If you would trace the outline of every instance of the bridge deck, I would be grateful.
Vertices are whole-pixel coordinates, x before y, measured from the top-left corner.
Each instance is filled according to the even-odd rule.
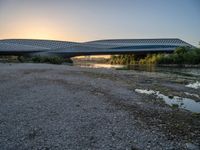
[[[182,46],[186,46],[193,47],[193,46],[179,39],[130,39],[108,40],[103,40],[87,42],[83,43],[71,42],[62,41],[42,40],[17,39],[11,39],[9,40],[0,40],[0,55],[55,55],[67,57],[86,55],[95,55],[114,54],[118,54],[141,53],[158,53],[162,52],[169,53],[173,52],[176,48]]]

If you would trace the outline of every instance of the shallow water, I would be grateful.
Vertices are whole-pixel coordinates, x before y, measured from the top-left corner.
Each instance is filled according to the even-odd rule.
[[[200,77],[200,68],[193,68],[175,67],[158,67],[154,65],[113,65],[109,64],[91,63],[82,63],[80,62],[73,65],[82,67],[97,68],[107,68],[107,69],[111,68],[115,68],[123,70],[134,70],[139,71],[156,72],[160,72],[173,74],[177,74],[185,76],[191,76]]]
[[[146,71],[147,72],[160,72],[170,74],[176,74],[186,76],[192,76],[196,78],[197,80],[196,82],[185,85],[186,87],[191,88],[197,89],[200,88],[200,82],[198,81],[200,76],[200,68],[188,68],[168,67],[158,67],[151,65],[139,65],[141,66],[135,65],[113,65],[109,64],[89,63],[79,63],[77,64],[73,64],[76,66],[94,68],[108,68],[106,69],[112,68],[126,70]],[[192,99],[188,98],[183,98],[176,96],[172,97],[174,98],[169,98],[169,97],[163,94],[162,94],[158,91],[148,90],[140,89],[136,89],[135,92],[151,95],[156,95],[157,98],[160,98],[164,100],[166,104],[170,105],[171,106],[177,106],[180,108],[181,108],[194,112],[200,113],[200,102],[197,102]],[[198,98],[200,97],[200,95],[195,94],[191,93],[185,92],[186,95],[191,96]]]
[[[130,70],[146,71],[151,72],[160,72],[171,73],[183,75],[190,76],[200,76],[200,68],[194,68],[190,67],[192,68],[176,67],[158,67],[154,65],[127,65],[126,67]]]
[[[191,111],[191,112],[200,113],[200,102],[197,102],[189,98],[184,98],[176,96],[175,96],[171,98],[163,94],[162,94],[158,91],[149,90],[141,89],[135,89],[135,92],[143,94],[154,95],[156,95],[157,98],[161,98],[165,103],[171,106],[177,106],[177,107]]]
[[[82,67],[95,68],[108,68],[106,69],[115,68],[122,68],[125,66],[123,65],[117,65],[105,64],[91,63],[82,63],[78,64],[75,64],[73,65]]]

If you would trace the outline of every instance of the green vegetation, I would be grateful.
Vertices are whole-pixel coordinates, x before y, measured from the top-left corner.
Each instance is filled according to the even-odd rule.
[[[161,55],[161,56],[157,61],[158,64],[194,64],[192,65],[200,64],[200,48],[196,48],[192,49],[187,47],[180,47],[178,48],[177,48],[173,54],[167,55]]]
[[[19,62],[24,63],[22,62],[26,62],[31,58],[29,58],[22,56],[18,56],[17,59]]]
[[[0,62],[8,62],[19,63],[17,62],[24,63],[45,63],[56,64],[69,63],[73,63],[73,62],[70,58],[66,58],[55,56],[32,56],[34,57],[26,56],[1,56],[0,58]]]
[[[35,63],[45,63],[56,64],[69,63],[73,63],[73,61],[69,58],[64,59],[64,58],[56,56],[35,56],[30,59]]]
[[[112,56],[110,60],[110,63],[113,64],[125,64],[123,65],[132,64],[170,64],[176,64],[180,65],[184,64],[195,65],[200,64],[200,48],[178,47],[172,54],[149,54],[142,58],[138,58],[137,56],[133,55],[124,55]]]
[[[128,55],[122,55],[114,56],[116,55],[112,56],[111,55],[110,63],[113,64],[122,64],[120,65],[124,64],[122,65],[127,64],[125,65],[131,64],[135,64],[136,63],[135,59],[135,55],[131,54],[126,54]]]
[[[159,60],[165,55],[161,54],[149,54],[144,58],[139,60],[138,63],[139,64],[143,65],[146,64],[157,64],[158,60]]]

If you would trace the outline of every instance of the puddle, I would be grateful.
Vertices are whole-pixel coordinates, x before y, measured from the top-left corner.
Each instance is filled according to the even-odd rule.
[[[136,92],[140,93],[144,94],[142,93],[150,95],[152,94],[155,94],[156,92],[152,90],[145,90],[139,89],[135,89]]]
[[[182,108],[188,110],[192,112],[200,113],[200,103],[188,98],[184,98],[176,96],[175,96],[171,98],[165,95],[160,93],[159,91],[147,90],[139,89],[135,89],[135,92],[145,94],[152,95],[152,94],[157,96],[157,98],[160,98],[164,100],[166,104],[170,105],[171,106],[179,106],[177,107]]]
[[[197,82],[186,85],[186,87],[197,89],[200,88],[200,82],[197,81]]]

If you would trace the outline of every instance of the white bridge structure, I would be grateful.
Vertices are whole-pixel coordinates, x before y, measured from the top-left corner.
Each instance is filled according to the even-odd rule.
[[[182,40],[174,38],[166,38],[164,39],[117,39],[101,40],[85,42],[80,43],[76,42],[61,41],[49,40],[45,40],[23,39],[12,39],[0,40],[0,55],[4,55],[31,56],[37,55],[52,56],[71,57],[78,56],[91,55],[124,54],[136,54],[159,53],[171,53],[178,47],[193,47],[193,46]]]

